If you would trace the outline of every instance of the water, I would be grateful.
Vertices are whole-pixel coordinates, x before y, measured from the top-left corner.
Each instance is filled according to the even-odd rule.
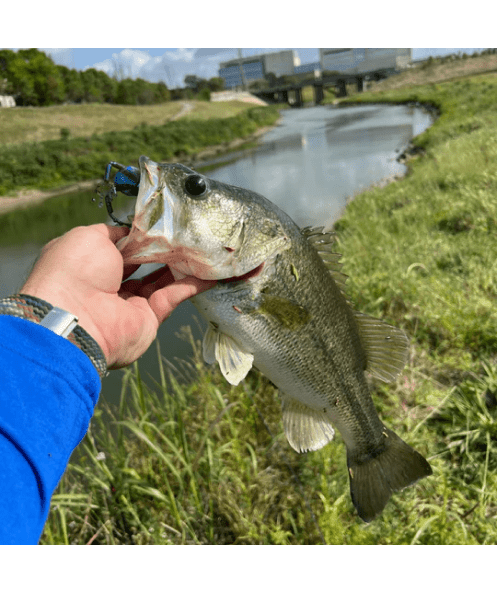
[[[236,162],[222,166],[207,174],[212,178],[259,192],[282,208],[301,226],[330,224],[339,217],[350,197],[384,178],[405,173],[405,166],[395,161],[411,139],[430,125],[431,117],[421,109],[405,106],[369,105],[360,107],[334,108],[325,106],[283,111],[280,125],[264,136],[261,145]],[[105,210],[100,210],[91,203],[91,193],[55,198],[33,210],[30,219],[27,213],[15,215],[23,221],[15,231],[15,238],[8,247],[0,247],[0,297],[16,293],[29,273],[44,243],[74,226],[106,220]],[[163,355],[173,362],[175,357],[186,360],[191,354],[191,346],[175,335],[183,325],[191,325],[195,338],[201,338],[202,332],[193,318],[198,312],[188,301],[182,304],[160,328],[158,334]],[[107,400],[117,401],[120,392],[121,372],[115,371],[103,380],[102,396]],[[139,359],[142,375],[159,379],[156,351],[153,347]],[[48,233],[37,241],[33,239],[41,224]],[[60,210],[67,210],[67,222],[61,223]],[[125,216],[121,208],[116,208],[117,217]]]
[[[218,180],[257,191],[275,203],[288,213],[299,226],[331,223],[338,218],[349,197],[386,177],[405,174],[406,167],[395,160],[412,138],[428,127],[431,122],[430,116],[420,109],[407,106],[369,105],[368,106],[343,108],[321,107],[283,111],[281,125],[269,132],[264,138],[264,142],[251,156],[219,169],[208,175]]]

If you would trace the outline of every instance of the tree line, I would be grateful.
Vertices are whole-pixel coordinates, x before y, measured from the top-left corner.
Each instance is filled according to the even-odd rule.
[[[141,105],[154,104],[186,98],[201,98],[209,101],[210,91],[224,89],[224,80],[216,78],[207,81],[195,78],[196,85],[187,84],[192,77],[185,77],[187,88],[177,89],[169,89],[164,82],[152,83],[139,78],[135,79],[125,78],[121,80],[108,76],[105,72],[92,68],[82,71],[55,64],[50,56],[36,48],[14,51],[7,49],[0,50],[0,94],[13,95],[18,106],[45,106],[66,103],[89,103],[93,102],[129,105]]]

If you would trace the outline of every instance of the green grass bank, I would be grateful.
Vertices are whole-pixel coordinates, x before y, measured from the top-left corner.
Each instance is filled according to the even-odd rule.
[[[384,188],[370,190],[354,198],[336,225],[350,296],[356,308],[404,328],[411,338],[410,361],[395,384],[373,383],[373,398],[384,422],[431,461],[434,475],[394,496],[380,518],[367,525],[358,520],[349,497],[344,445],[340,437],[318,452],[300,455],[290,449],[283,434],[279,401],[272,385],[255,371],[236,388],[227,384],[216,369],[193,360],[199,378],[193,383],[179,384],[164,361],[159,384],[146,385],[137,364],[123,372],[121,408],[109,411],[115,421],[109,423],[100,409],[55,495],[41,543],[156,544],[497,544],[497,239],[497,76],[483,75],[468,79],[354,96],[355,101],[419,102],[435,106],[441,114],[433,126],[416,139],[407,177]]]
[[[252,107],[230,117],[209,117],[204,111],[201,119],[187,118],[168,122],[162,125],[153,125],[144,122],[129,130],[110,131],[85,137],[72,137],[66,134],[63,138],[39,142],[0,146],[0,196],[23,188],[47,189],[73,182],[102,178],[107,162],[112,160],[128,164],[136,163],[140,155],[145,154],[156,161],[180,160],[190,157],[211,145],[225,146],[237,139],[250,137],[257,129],[274,124],[280,116],[277,107]]]

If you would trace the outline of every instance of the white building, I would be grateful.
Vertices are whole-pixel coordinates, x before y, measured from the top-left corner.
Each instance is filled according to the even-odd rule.
[[[359,74],[367,72],[383,70],[391,70],[396,71],[406,69],[412,61],[412,48],[329,48],[327,49],[320,49],[320,58],[321,66],[323,71],[336,71],[351,74]]]
[[[5,95],[0,95],[0,107],[15,107],[16,105],[14,97]]]
[[[295,71],[295,67],[300,66],[300,60],[293,50],[286,50],[282,51],[245,57],[238,59],[234,59],[227,62],[220,63],[219,70],[219,76],[224,79],[226,88],[232,88],[243,84],[240,68],[243,68],[243,77],[247,83],[256,80],[263,79],[267,74],[272,73],[278,77],[284,75],[293,75]]]

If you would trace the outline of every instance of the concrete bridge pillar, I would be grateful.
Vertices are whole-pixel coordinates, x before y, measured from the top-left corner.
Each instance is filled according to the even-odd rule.
[[[288,103],[288,91],[286,90],[282,90],[284,91],[279,91],[278,96],[278,98],[279,102],[284,103]]]
[[[337,92],[336,96],[339,97],[343,97],[347,96],[346,83],[346,81],[342,79],[343,80],[337,80],[336,83],[336,88]]]
[[[323,84],[321,83],[316,83],[313,85],[314,91],[314,99],[315,105],[319,105],[323,100],[324,96],[323,88]]]
[[[301,107],[303,106],[302,93],[302,88],[296,88],[294,89],[295,95],[295,102],[294,106],[297,107]]]
[[[356,79],[357,83],[357,91],[359,92],[363,92],[364,90],[364,79],[363,77],[359,77]]]

